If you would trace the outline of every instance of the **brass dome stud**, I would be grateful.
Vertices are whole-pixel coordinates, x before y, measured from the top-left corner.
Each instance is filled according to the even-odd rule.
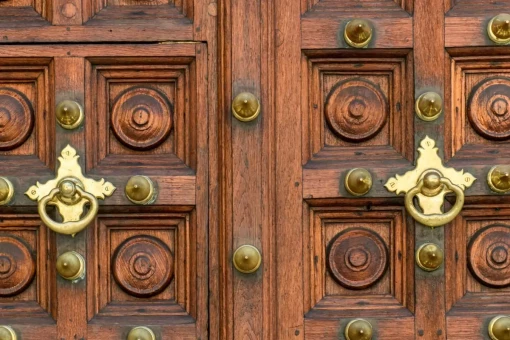
[[[139,326],[132,329],[131,329],[129,333],[128,332],[127,340],[156,340],[156,337],[154,333],[150,328],[143,326]]]
[[[487,180],[489,186],[491,190],[497,193],[505,193],[510,191],[510,165],[497,165],[492,167],[488,173]]]
[[[17,337],[15,331],[9,326],[4,326],[0,325],[0,340],[17,340]]]
[[[373,29],[371,24],[368,20],[360,19],[353,19],[346,24],[344,31],[344,38],[347,44],[352,47],[358,48],[362,48],[367,47],[371,40],[373,35]]]
[[[489,335],[492,340],[510,340],[510,316],[497,316],[492,319],[489,325],[488,330]]]
[[[84,278],[85,274],[85,262],[83,257],[78,253],[74,251],[70,251],[62,254],[58,257],[56,265],[56,269],[59,274],[63,279],[71,281],[75,281]]]
[[[371,340],[373,335],[373,331],[372,326],[369,322],[363,319],[357,319],[350,321],[347,325],[345,329],[345,338],[348,340]]]
[[[242,92],[235,97],[232,103],[232,112],[235,118],[243,122],[248,122],[253,120],[257,118],[259,114],[261,109],[259,100],[252,93],[246,92]]]
[[[56,115],[57,121],[60,126],[65,129],[71,130],[76,128],[80,126],[83,121],[84,117],[84,113],[82,108],[80,104],[74,101],[70,100],[64,100],[57,105],[56,110]]]
[[[440,267],[443,262],[444,254],[441,248],[437,245],[433,243],[426,243],[421,245],[416,252],[416,262],[419,267],[425,271],[431,272],[436,270]]]
[[[127,198],[133,203],[141,205],[146,205],[151,204],[157,199],[157,194],[154,185],[152,181],[148,176],[137,175],[130,178],[126,184],[125,189],[125,193]]]
[[[258,249],[251,245],[242,245],[234,252],[233,259],[233,263],[235,267],[239,272],[249,274],[255,272],[260,267],[261,261],[261,255]]]
[[[0,205],[5,205],[9,203],[12,199],[14,195],[14,189],[12,184],[8,179],[4,177],[0,177]]]
[[[416,101],[415,106],[415,111],[417,115],[421,120],[426,121],[434,121],[440,116],[443,111],[443,101],[441,97],[438,93],[434,92],[427,92],[420,95]]]
[[[499,14],[491,19],[488,25],[487,31],[490,39],[497,44],[501,44],[501,45],[510,43],[510,14]]]
[[[344,184],[347,191],[351,194],[355,196],[362,196],[368,193],[372,187],[372,183],[373,184],[371,175],[369,171],[365,169],[361,168],[355,168],[350,170],[347,174],[345,178]]]

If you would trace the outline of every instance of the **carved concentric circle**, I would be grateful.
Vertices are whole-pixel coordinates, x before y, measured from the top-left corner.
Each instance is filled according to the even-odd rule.
[[[8,236],[0,236],[0,296],[10,296],[19,294],[28,287],[34,278],[35,274],[35,264],[31,253],[27,246],[21,241],[16,238]]]
[[[166,244],[159,239],[151,236],[142,235],[132,237],[123,242],[115,251],[112,262],[112,270],[114,278],[118,285],[129,294],[140,297],[147,297],[156,295],[164,290],[170,283],[172,279],[174,271],[174,263],[173,254]]]
[[[171,104],[165,95],[158,90],[148,87],[133,86],[129,88],[117,96],[113,104],[111,114],[111,128],[115,135],[122,143],[131,148],[141,150],[145,150],[153,148],[161,144],[169,136],[172,126],[172,119],[173,109]]]
[[[386,98],[380,89],[374,84],[365,80],[354,78],[339,82],[330,92],[326,100],[325,111],[325,115],[328,123],[333,132],[343,139],[354,142],[360,142],[372,138],[382,129],[386,122],[389,111],[389,107]]]
[[[510,285],[510,240],[508,236],[510,235],[510,226],[502,225],[497,224],[485,227],[477,232],[472,238],[468,247],[468,264],[472,273],[479,281],[488,286],[503,287]]]
[[[510,114],[509,110],[510,100],[510,78],[500,77],[487,79],[482,81],[474,87],[468,101],[467,112],[469,120],[473,128],[481,135],[486,138],[496,140],[505,140],[510,138]]]
[[[32,105],[26,96],[13,88],[0,88],[0,150],[9,150],[17,147],[23,143],[30,135],[32,131],[34,123],[34,114]]]
[[[376,283],[384,274],[388,265],[388,251],[384,242],[379,235],[370,230],[362,228],[350,228],[336,235],[329,243],[328,250],[327,260],[329,271],[338,283],[347,288],[354,289],[364,289]]]

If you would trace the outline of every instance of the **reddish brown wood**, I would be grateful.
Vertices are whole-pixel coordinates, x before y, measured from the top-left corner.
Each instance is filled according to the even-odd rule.
[[[34,116],[32,104],[24,94],[11,87],[0,88],[0,102],[2,103],[0,109],[0,150],[8,150],[16,148],[25,142],[32,132],[34,124]]]
[[[36,263],[32,257],[30,249],[20,240],[12,236],[0,236],[0,297],[4,297],[17,295],[24,291],[30,284],[34,278]]]

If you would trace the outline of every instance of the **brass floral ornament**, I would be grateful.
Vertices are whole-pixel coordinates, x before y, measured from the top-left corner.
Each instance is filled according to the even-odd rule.
[[[385,185],[388,191],[398,194],[402,193],[406,193],[405,200],[406,209],[413,218],[424,225],[431,227],[436,227],[449,223],[456,217],[463,207],[464,201],[464,190],[470,187],[476,179],[473,175],[463,170],[457,170],[443,166],[441,158],[438,155],[438,148],[435,146],[436,142],[427,136],[422,141],[418,150],[420,154],[418,158],[415,169],[409,171],[402,175],[397,175],[389,179]],[[457,196],[454,206],[446,213],[441,213],[445,195],[452,192]],[[415,206],[413,200],[416,195],[418,202],[422,212],[419,212]]]
[[[113,184],[102,179],[98,181],[84,177],[82,170],[78,162],[78,156],[75,149],[68,144],[61,152],[61,157],[59,157],[60,165],[55,179],[50,180],[44,184],[38,182],[29,188],[25,193],[31,200],[38,201],[38,209],[41,219],[49,228],[58,233],[74,235],[83,229],[92,222],[97,214],[98,206],[97,198],[103,199],[107,196],[111,196],[116,189]],[[49,217],[46,211],[46,205],[51,205],[56,206],[63,219],[62,223],[56,222]],[[85,217],[80,218],[84,211],[84,207],[87,202],[91,205]]]

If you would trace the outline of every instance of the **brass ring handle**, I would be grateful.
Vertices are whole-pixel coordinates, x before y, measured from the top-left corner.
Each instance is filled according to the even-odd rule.
[[[415,220],[424,225],[431,227],[435,227],[444,225],[452,221],[460,212],[464,204],[464,191],[459,186],[455,185],[447,178],[441,177],[439,180],[440,183],[446,185],[450,190],[454,192],[457,197],[454,205],[447,213],[441,214],[434,214],[426,215],[418,211],[413,204],[413,200],[414,196],[421,192],[425,181],[421,179],[417,186],[408,191],[405,196],[405,205],[408,212]]]
[[[99,205],[97,199],[91,194],[85,191],[78,186],[73,184],[76,194],[90,202],[89,210],[84,218],[77,221],[70,221],[62,223],[52,220],[48,215],[46,211],[46,207],[49,202],[55,198],[57,194],[62,194],[60,186],[51,190],[49,194],[41,199],[38,204],[38,210],[40,217],[44,224],[57,233],[73,235],[82,230],[94,220],[97,214]]]

